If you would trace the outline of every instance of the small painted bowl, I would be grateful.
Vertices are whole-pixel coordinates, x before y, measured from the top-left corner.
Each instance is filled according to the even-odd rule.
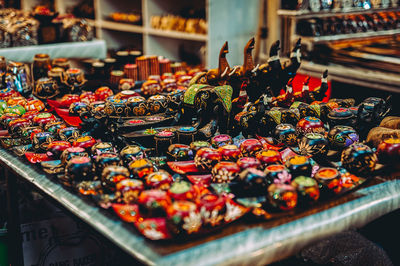
[[[103,169],[107,167],[108,166],[119,166],[120,164],[120,159],[118,155],[114,153],[102,153],[98,155],[97,155],[95,159],[95,166],[96,172],[99,176],[102,173]]]
[[[239,166],[236,163],[228,161],[224,161],[217,163],[212,169],[211,174],[212,172],[212,182],[215,183],[228,183],[235,179],[240,172],[241,170]]]
[[[183,180],[179,180],[172,183],[168,191],[168,195],[174,200],[187,200],[192,201],[196,199],[197,194],[191,183]]]
[[[318,170],[314,176],[314,177],[318,182],[320,185],[322,191],[329,192],[339,193],[340,192],[342,188],[341,181],[341,176],[338,170],[334,168],[327,167],[323,167]]]
[[[302,119],[298,122],[296,127],[296,131],[298,135],[304,135],[307,133],[319,133],[324,134],[325,130],[323,122],[318,118],[308,116]]]
[[[126,145],[120,152],[120,156],[126,166],[128,166],[130,162],[140,159],[146,158],[145,157],[145,153],[141,147],[137,145]]]
[[[172,144],[175,138],[175,133],[171,131],[167,130],[163,130],[163,131],[158,132],[154,135],[154,139],[156,151],[157,156],[163,156],[167,154],[168,154],[168,150],[169,148]]]
[[[65,172],[65,176],[67,180],[71,183],[77,182],[76,183],[86,180],[91,180],[93,175],[93,171],[91,159],[88,157],[75,156],[69,160],[66,167]]]
[[[226,201],[224,197],[209,193],[203,195],[197,200],[197,204],[200,211],[202,220],[205,225],[213,226],[217,226],[224,223],[224,218],[227,212]]]
[[[188,145],[180,144],[173,144],[168,147],[167,156],[168,160],[171,161],[184,161],[193,160],[194,156],[193,152],[192,151]]]
[[[44,126],[48,123],[57,121],[56,120],[56,118],[53,114],[46,112],[42,112],[44,113],[38,113],[32,120],[35,125]]]
[[[311,176],[312,170],[312,166],[310,160],[305,156],[299,155],[295,155],[287,160],[285,166],[286,164],[286,168],[290,171],[290,174],[294,177],[302,175],[305,176]]]
[[[87,104],[88,106],[91,102],[92,103],[97,101],[97,99],[95,95],[94,92],[88,91],[86,91],[81,93],[80,98],[81,100],[80,101]]]
[[[46,151],[48,146],[54,139],[54,135],[49,132],[39,132],[34,135],[32,141],[32,146],[35,151],[40,152],[44,152]]]
[[[112,99],[108,98],[105,104],[104,110],[105,114],[109,115],[110,116],[122,116],[126,114],[126,100],[111,98]]]
[[[149,97],[147,101],[148,110],[153,114],[161,113],[165,112],[168,106],[168,101],[166,96],[160,95],[154,95],[150,97]]]
[[[171,175],[167,172],[162,170],[148,174],[145,178],[146,187],[150,189],[158,189],[167,191],[170,187],[173,181],[173,179]]]
[[[155,95],[162,92],[162,88],[158,81],[153,80],[149,80],[149,81],[144,82],[141,89],[143,95],[146,96],[150,96]]]
[[[60,103],[61,105],[67,108],[73,103],[76,102],[80,102],[80,98],[79,95],[75,94],[66,94],[61,98]]]
[[[101,173],[101,183],[103,188],[110,192],[115,192],[117,184],[123,180],[129,179],[129,175],[130,175],[129,171],[126,167],[113,165],[110,165],[105,167]]]
[[[197,210],[197,207],[195,203],[189,201],[185,201],[179,200],[181,201],[176,201],[171,204],[167,209],[167,227],[172,233],[176,235],[183,234],[190,234],[198,232],[201,227],[202,223],[200,214]],[[186,222],[190,220],[192,222]]]
[[[299,153],[302,155],[318,157],[321,157],[325,155],[328,151],[328,141],[322,134],[318,133],[306,133],[301,139],[298,145],[299,149]]]
[[[349,126],[354,127],[356,122],[356,117],[348,108],[344,108],[343,107],[339,108],[336,108],[329,112],[328,117],[328,122],[331,128],[337,125]]]
[[[395,165],[399,164],[400,160],[400,138],[396,138],[392,137],[393,138],[388,138],[383,140],[378,146],[377,151],[379,162],[384,163],[391,163]]]
[[[341,150],[350,145],[359,141],[359,136],[357,132],[351,127],[347,126],[337,125],[330,130],[327,137],[328,137],[329,143],[331,148],[335,150]]]
[[[310,177],[301,176],[297,176],[299,177],[294,178],[291,184],[296,190],[298,194],[298,197],[299,205],[303,205],[303,206],[317,202],[320,196],[320,192],[318,184],[316,180]]]
[[[255,156],[257,152],[263,149],[263,146],[259,140],[255,139],[246,139],[240,144],[240,148],[242,155],[246,157]]]
[[[167,78],[163,80],[162,83],[161,82],[163,92],[171,92],[177,89],[177,84],[175,79],[171,78]]]
[[[292,178],[291,174],[289,174],[288,170],[284,165],[278,164],[272,164],[267,166],[264,170],[264,172],[266,175],[267,180],[268,184],[278,183],[279,184],[290,184]]]
[[[24,106],[27,112],[28,111],[41,111],[45,109],[45,105],[44,104],[41,100],[35,99],[34,99],[26,102]]]
[[[186,127],[180,127],[177,131],[178,142],[184,144],[189,144],[195,140],[195,137],[197,133],[197,129],[193,127],[189,126],[184,126]]]
[[[222,160],[227,161],[231,161],[235,162],[241,157],[241,153],[240,149],[236,145],[230,144],[226,145],[225,145],[218,148],[218,152],[220,153]]]
[[[99,101],[104,101],[109,97],[115,94],[113,92],[109,87],[104,87],[106,86],[98,88],[95,92],[95,96],[98,102]]]
[[[115,95],[114,98],[115,99],[127,100],[132,97],[139,96],[138,93],[132,90],[124,90],[120,92]]]
[[[253,157],[242,157],[237,160],[237,165],[243,170],[244,170],[248,168],[255,168],[257,169],[261,168],[261,162],[257,159]]]
[[[293,125],[289,124],[278,124],[275,129],[274,133],[274,137],[276,140],[278,145],[279,144],[283,144],[289,146],[296,146],[298,141],[295,127]]]
[[[66,149],[62,152],[62,153],[60,157],[61,163],[65,165],[66,164],[67,164],[69,160],[76,156],[83,157],[87,157],[89,156],[85,149],[78,147],[71,147]]]
[[[59,136],[58,133],[59,130],[67,127],[65,123],[62,121],[53,121],[55,122],[50,122],[45,125],[44,128],[45,131],[50,132],[55,135]]]
[[[112,144],[109,142],[99,142],[95,144],[91,147],[91,152],[92,156],[96,156],[101,154],[104,153],[113,153],[116,151]]]
[[[166,210],[171,204],[171,200],[166,191],[158,190],[152,189],[154,190],[146,190],[140,193],[138,200],[139,212],[144,217],[166,217]]]
[[[129,110],[130,114],[136,116],[144,116],[148,112],[147,103],[145,98],[140,96],[135,96],[128,99],[127,100],[126,105]]]
[[[23,128],[31,126],[32,124],[30,120],[22,118],[18,118],[18,119],[13,120],[8,123],[8,130],[9,134],[13,137],[20,137]]]
[[[8,106],[3,110],[4,114],[12,113],[16,114],[20,116],[24,114],[26,111],[24,107],[20,105],[10,105]]]
[[[202,148],[197,151],[197,152],[195,156],[194,161],[197,167],[208,170],[210,170],[221,160],[221,156],[217,149],[209,148]]]
[[[232,139],[229,135],[223,134],[215,136],[211,139],[211,144],[214,148],[218,148],[229,144],[233,144],[233,140]]]
[[[116,193],[122,200],[125,204],[133,204],[137,202],[139,195],[143,190],[144,192],[144,185],[142,181],[137,179],[124,179],[116,184],[116,188],[117,192]]]
[[[34,86],[33,95],[37,97],[37,98],[44,99],[52,98],[59,94],[60,93],[57,81],[51,78],[43,77],[36,81],[36,86]]]
[[[239,183],[238,188],[240,190],[239,194],[242,193],[251,193],[251,195],[264,195],[266,194],[268,185],[269,185],[267,181],[266,174],[262,171],[255,168],[249,168],[240,172],[237,176],[235,180]]]
[[[62,128],[58,130],[59,139],[68,141],[71,143],[72,143],[81,136],[81,134],[78,128],[74,127],[65,127],[67,128]]]
[[[281,153],[275,150],[267,149],[265,149],[260,151],[256,154],[256,158],[260,161],[263,166],[266,166],[272,164],[277,164],[282,163]]]
[[[118,89],[122,91],[123,90],[129,90],[135,86],[135,83],[133,79],[127,78],[121,78],[119,82]]]
[[[84,148],[87,152],[90,152],[91,148],[96,144],[96,140],[93,137],[89,136],[81,136],[74,140],[72,144],[75,147],[80,147]]]
[[[81,102],[73,102],[69,107],[69,114],[72,116],[78,116],[82,113],[87,112],[89,110],[88,105],[87,103]]]
[[[274,208],[279,209],[284,211],[288,211],[294,209],[297,205],[298,197],[296,189],[293,186],[284,184],[273,184],[268,187],[268,198],[269,202]]]
[[[211,146],[211,144],[209,142],[205,141],[195,141],[190,143],[190,147],[195,155],[199,149],[204,148],[210,148]]]
[[[134,178],[135,177],[136,178],[137,177],[141,179],[145,177],[147,175],[154,172],[156,170],[155,169],[152,162],[150,160],[143,158],[144,159],[139,159],[131,162],[128,167]]]
[[[47,145],[47,155],[55,159],[59,159],[62,153],[67,149],[71,147],[71,144],[67,141],[53,141]]]
[[[341,156],[341,160],[343,167],[347,169],[350,172],[356,175],[370,175],[374,171],[377,161],[377,155],[373,152],[371,148],[366,145],[358,143],[355,143],[344,149]]]

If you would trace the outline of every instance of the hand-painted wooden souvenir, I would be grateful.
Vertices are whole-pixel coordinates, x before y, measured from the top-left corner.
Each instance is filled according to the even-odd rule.
[[[27,111],[26,113],[21,116],[21,118],[27,119],[32,122],[34,117],[40,112],[37,111]]]
[[[193,152],[190,148],[190,146],[183,144],[173,144],[169,146],[167,152],[167,156],[169,161],[184,161],[193,160],[194,156]]]
[[[71,183],[75,182],[77,183],[86,180],[91,180],[93,176],[93,171],[92,162],[90,158],[88,157],[78,156],[74,156],[69,160],[65,169],[65,178]]]
[[[177,132],[178,142],[184,144],[189,144],[194,141],[197,133],[197,129],[193,127],[189,126],[186,126],[178,128]]]
[[[294,178],[291,184],[296,190],[298,195],[298,198],[299,206],[300,204],[304,206],[315,202],[318,201],[318,200],[320,196],[320,192],[318,184],[316,180],[310,177],[301,176],[297,176],[299,177]]]
[[[259,140],[255,139],[246,139],[240,144],[240,148],[243,156],[247,157],[254,156],[255,156],[257,152],[263,149],[263,146]]]
[[[58,134],[61,140],[65,140],[70,142],[71,143],[72,143],[81,136],[81,134],[78,128],[74,127],[65,127],[67,128],[62,128],[58,130]]]
[[[136,91],[132,90],[124,90],[118,93],[114,96],[114,99],[127,100],[132,97],[140,97],[140,96]]]
[[[318,133],[306,133],[301,139],[298,145],[299,149],[299,153],[302,155],[318,157],[321,157],[325,155],[328,151],[328,141],[322,134]]]
[[[133,79],[127,78],[123,78],[119,80],[118,89],[121,91],[125,90],[129,90],[135,86],[135,81]]]
[[[109,87],[104,87],[106,86],[98,88],[95,92],[95,94],[97,101],[106,101],[107,98],[115,94],[113,92]]]
[[[199,149],[204,148],[210,148],[211,146],[211,144],[209,142],[205,141],[195,141],[190,143],[190,147],[195,155]]]
[[[214,166],[216,164],[221,160],[221,156],[217,149],[210,148],[202,148],[197,151],[194,160],[196,166],[202,169],[211,170]]]
[[[78,147],[71,147],[66,149],[62,152],[62,153],[60,157],[61,163],[65,165],[74,157],[76,156],[83,157],[87,157],[89,156],[85,149]]]
[[[256,157],[261,163],[264,167],[265,166],[272,164],[277,164],[282,163],[282,160],[281,155],[278,151],[269,149],[265,149],[258,152],[257,151]]]
[[[82,136],[75,139],[72,144],[75,147],[80,147],[84,148],[87,152],[91,152],[90,151],[92,147],[92,146],[96,144],[96,140],[93,137],[89,136]]]
[[[273,184],[268,187],[268,198],[269,202],[273,207],[284,211],[288,211],[293,209],[297,206],[298,196],[296,190],[293,186],[284,184]]]
[[[185,88],[189,87],[190,82],[193,77],[192,76],[184,75],[180,77],[177,80],[177,84],[178,86],[187,87]]]
[[[102,187],[111,192],[115,192],[117,184],[123,180],[129,179],[129,175],[130,175],[129,171],[126,167],[114,165],[108,165],[102,170],[101,175],[101,181]]]
[[[224,218],[227,212],[226,201],[224,197],[209,193],[200,197],[197,202],[198,207],[200,211],[201,217],[204,225],[214,226],[218,226],[224,222]]]
[[[222,157],[221,160],[225,161],[229,161],[236,162],[241,156],[241,152],[238,146],[231,144],[227,144],[229,145],[225,145],[218,148],[218,151]]]
[[[106,101],[104,109],[105,114],[106,114],[109,116],[121,116],[126,115],[126,100],[112,98],[108,98]]]
[[[3,127],[7,128],[9,123],[14,120],[18,119],[21,117],[17,114],[13,113],[5,113],[7,114],[3,114],[0,119],[1,123],[3,126]]]
[[[88,111],[89,109],[87,104],[83,102],[73,102],[69,107],[69,114],[72,116],[78,116],[82,113],[84,113]]]
[[[34,57],[32,67],[32,73],[34,80],[38,80],[39,78],[46,77],[48,71],[52,68],[50,58],[51,57],[47,54],[43,54],[45,53],[41,54],[35,54]]]
[[[185,233],[186,234],[190,234],[198,232],[202,225],[202,219],[200,213],[198,212],[196,204],[192,202],[188,201],[174,201],[167,209],[167,227],[172,233],[176,235]]]
[[[57,85],[59,86],[63,85],[62,82],[65,70],[64,69],[59,67],[54,67],[56,68],[53,68],[49,71],[47,72],[47,76],[52,79],[56,81]]]
[[[175,133],[171,131],[167,130],[163,130],[163,131],[158,132],[154,135],[154,139],[156,151],[157,156],[163,156],[167,154],[168,152],[169,147],[171,146],[175,138]]]
[[[106,153],[101,153],[95,156],[95,166],[96,172],[99,176],[100,175],[105,167],[110,166],[119,166],[121,163],[121,161],[119,157],[116,153],[104,152]]]
[[[56,118],[53,114],[46,112],[42,112],[44,113],[38,113],[32,120],[35,125],[44,126],[48,123],[57,121],[56,120]]]
[[[237,165],[243,170],[247,169],[248,168],[257,168],[257,169],[261,168],[261,162],[257,159],[253,157],[242,157],[237,160]]]
[[[28,111],[41,111],[45,109],[45,105],[44,104],[41,100],[35,99],[34,99],[26,102],[24,106],[27,112]]]
[[[297,124],[296,129],[298,135],[303,135],[307,133],[319,133],[324,134],[325,130],[323,122],[319,119],[314,117],[307,116],[299,121]]]
[[[26,111],[24,107],[20,105],[9,105],[3,110],[4,114],[12,113],[16,114],[20,116],[24,114]]]
[[[145,153],[141,147],[137,145],[126,145],[120,152],[120,156],[125,166],[128,166],[130,162],[140,159],[142,159],[146,157]]]
[[[71,92],[81,88],[84,84],[86,82],[83,71],[81,69],[75,68],[68,68],[64,73],[62,82],[70,88]]]
[[[153,114],[161,113],[165,112],[168,106],[168,101],[166,96],[160,95],[154,95],[150,97],[149,97],[147,101],[148,110]]]
[[[148,174],[145,178],[146,182],[146,186],[150,189],[158,189],[166,191],[169,189],[173,181],[173,179],[171,175],[167,172],[162,170]]]
[[[172,183],[168,191],[168,195],[174,200],[187,200],[192,201],[196,198],[197,194],[196,191],[191,183],[183,180],[179,180]]]
[[[9,106],[16,105],[20,105],[24,107],[25,107],[25,106],[27,102],[26,98],[21,96],[17,97],[13,97],[9,99],[8,98],[7,105]]]
[[[344,108],[343,107],[339,108],[336,108],[329,112],[328,117],[329,121],[328,122],[331,128],[337,125],[349,126],[354,127],[356,123],[356,117],[348,108]]]
[[[274,137],[276,140],[278,144],[283,144],[289,146],[296,146],[297,144],[297,136],[295,127],[291,124],[280,124],[276,126],[274,133]]]
[[[160,190],[156,190],[146,190],[140,193],[138,201],[140,215],[144,217],[166,217],[166,210],[171,204],[171,200],[167,193],[167,192]]]
[[[212,182],[215,183],[228,183],[235,179],[240,172],[241,170],[239,166],[234,162],[228,161],[224,161],[217,163],[212,169]]]
[[[329,143],[331,148],[335,150],[341,150],[346,147],[350,146],[350,145],[359,141],[359,135],[352,127],[339,125],[334,127],[329,131],[328,136]]]
[[[384,163],[391,163],[395,166],[399,164],[400,162],[400,138],[396,138],[393,137],[385,139],[378,145],[377,151],[379,162]]]
[[[138,116],[145,116],[148,111],[147,103],[145,98],[141,96],[134,96],[127,99],[126,105],[128,109],[129,107],[129,112],[131,115]]]
[[[223,134],[215,136],[211,139],[211,144],[214,148],[218,148],[224,146],[224,145],[233,144],[233,140],[232,139],[229,135]]]
[[[10,121],[8,124],[8,130],[9,134],[13,137],[21,137],[21,133],[23,128],[31,126],[32,124],[30,120],[24,118],[21,118]]]
[[[129,169],[132,174],[134,178],[143,178],[147,175],[155,171],[155,169],[152,162],[150,160],[143,158],[144,159],[139,159],[131,162],[129,165]]]
[[[173,78],[164,78],[161,84],[163,92],[171,92],[177,89],[177,84],[175,79]]]
[[[332,98],[328,100],[330,101],[328,102],[332,102],[337,103],[338,107],[341,107],[348,108],[352,106],[354,106],[355,102],[355,100],[351,98],[346,99],[342,99]]]
[[[66,107],[64,108],[69,108],[72,103],[76,102],[80,102],[80,98],[79,95],[75,94],[66,94],[61,98],[60,102],[61,106]]]
[[[93,102],[97,101],[97,99],[94,93],[94,92],[89,91],[85,91],[80,94],[80,96],[81,102],[86,103],[88,105]]]
[[[377,155],[373,152],[371,148],[366,145],[358,143],[355,143],[344,149],[341,156],[341,160],[343,167],[347,169],[350,172],[356,175],[370,175],[374,171],[377,161]]]
[[[110,142],[99,142],[95,144],[91,147],[91,152],[92,156],[96,156],[101,154],[104,153],[115,153],[116,151],[116,150]]]
[[[64,151],[65,150],[71,147],[71,144],[67,141],[52,141],[52,142],[48,144],[47,149],[48,153],[47,154],[51,157],[57,159],[59,159],[61,155]]]
[[[310,160],[305,156],[299,155],[295,155],[287,160],[286,162],[286,166],[289,170],[292,176],[294,177],[302,175],[307,176],[311,176],[312,170],[312,166]]]
[[[40,133],[36,133],[33,137],[32,144],[33,149],[38,152],[42,152],[46,151],[48,146],[54,139],[54,135],[49,132],[38,132]]]
[[[115,193],[122,199],[124,203],[129,204],[133,204],[137,202],[139,195],[144,189],[144,185],[142,181],[137,179],[124,179],[116,184],[116,188],[117,192]]]
[[[236,189],[232,192],[237,196],[241,195],[246,196],[257,196],[266,195],[267,191],[268,183],[267,184],[266,174],[262,171],[255,168],[249,168],[242,171],[237,177],[234,181],[239,181]]]
[[[268,166],[263,170],[266,175],[267,180],[268,184],[274,184],[272,183],[283,184],[290,184],[293,175],[289,174],[288,170],[284,165],[278,164],[273,164]]]
[[[159,82],[154,80],[149,80],[145,82],[144,82],[141,89],[143,95],[146,96],[150,96],[155,95],[162,92],[162,88]]]
[[[47,99],[52,98],[56,96],[60,93],[58,85],[56,81],[56,80],[50,78],[44,77],[37,80],[37,81],[33,91],[33,95],[41,99]]]
[[[318,170],[314,176],[314,177],[318,182],[320,185],[322,191],[329,192],[339,193],[340,192],[342,188],[341,181],[341,176],[338,170],[334,168],[327,167],[323,167]]]
[[[34,134],[44,131],[42,127],[38,126],[30,126],[32,127],[27,127],[21,128],[21,138],[23,139],[32,141]]]

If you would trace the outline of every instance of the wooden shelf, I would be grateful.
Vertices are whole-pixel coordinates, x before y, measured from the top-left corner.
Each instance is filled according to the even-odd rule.
[[[121,22],[116,22],[104,20],[101,20],[95,23],[102,28],[112,30],[128,32],[137,33],[144,33],[144,29],[143,26],[130,24]]]
[[[164,30],[149,28],[147,31],[149,35],[153,35],[158,36],[169,38],[186,40],[199,41],[204,42],[208,40],[208,36],[205,34],[198,34],[182,32],[176,31]]]
[[[297,19],[302,19],[318,17],[319,18],[325,17],[345,15],[358,14],[368,14],[383,11],[400,11],[400,7],[395,7],[397,8],[373,8],[369,9],[357,8],[353,8],[345,10],[339,9],[341,10],[323,10],[319,12],[312,12],[308,10],[286,10],[282,9],[278,10],[278,15],[284,17],[293,17]]]

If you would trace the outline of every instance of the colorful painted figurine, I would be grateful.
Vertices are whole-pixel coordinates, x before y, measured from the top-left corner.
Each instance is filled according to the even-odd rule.
[[[371,175],[375,168],[377,161],[377,155],[373,152],[371,148],[363,144],[355,143],[344,149],[341,156],[341,160],[343,167],[352,173],[356,175]]]

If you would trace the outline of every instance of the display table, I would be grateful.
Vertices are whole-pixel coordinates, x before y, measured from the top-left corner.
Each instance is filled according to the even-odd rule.
[[[43,53],[44,52],[50,56],[50,58],[94,58],[103,59],[106,57],[107,49],[106,44],[104,40],[92,40],[94,41],[82,42],[71,42],[51,44],[20,47],[4,48],[0,49],[0,56],[4,56],[8,60],[20,62],[32,62],[35,54]]]
[[[400,180],[388,180],[378,177],[368,183],[367,186],[355,192],[327,202],[323,202],[306,211],[300,211],[292,216],[275,220],[259,222],[253,222],[239,220],[209,235],[198,237],[194,239],[175,241],[154,242],[147,240],[136,232],[134,226],[123,222],[109,211],[103,210],[90,201],[81,198],[73,192],[69,191],[34,167],[7,151],[0,149],[0,164],[5,171],[9,187],[9,194],[13,193],[16,187],[15,180],[18,179],[30,184],[36,190],[51,199],[102,234],[129,254],[146,264],[169,265],[194,265],[235,264],[267,264],[295,254],[307,245],[315,241],[347,229],[360,227],[375,219],[400,207]],[[13,200],[11,194],[9,200]]]

